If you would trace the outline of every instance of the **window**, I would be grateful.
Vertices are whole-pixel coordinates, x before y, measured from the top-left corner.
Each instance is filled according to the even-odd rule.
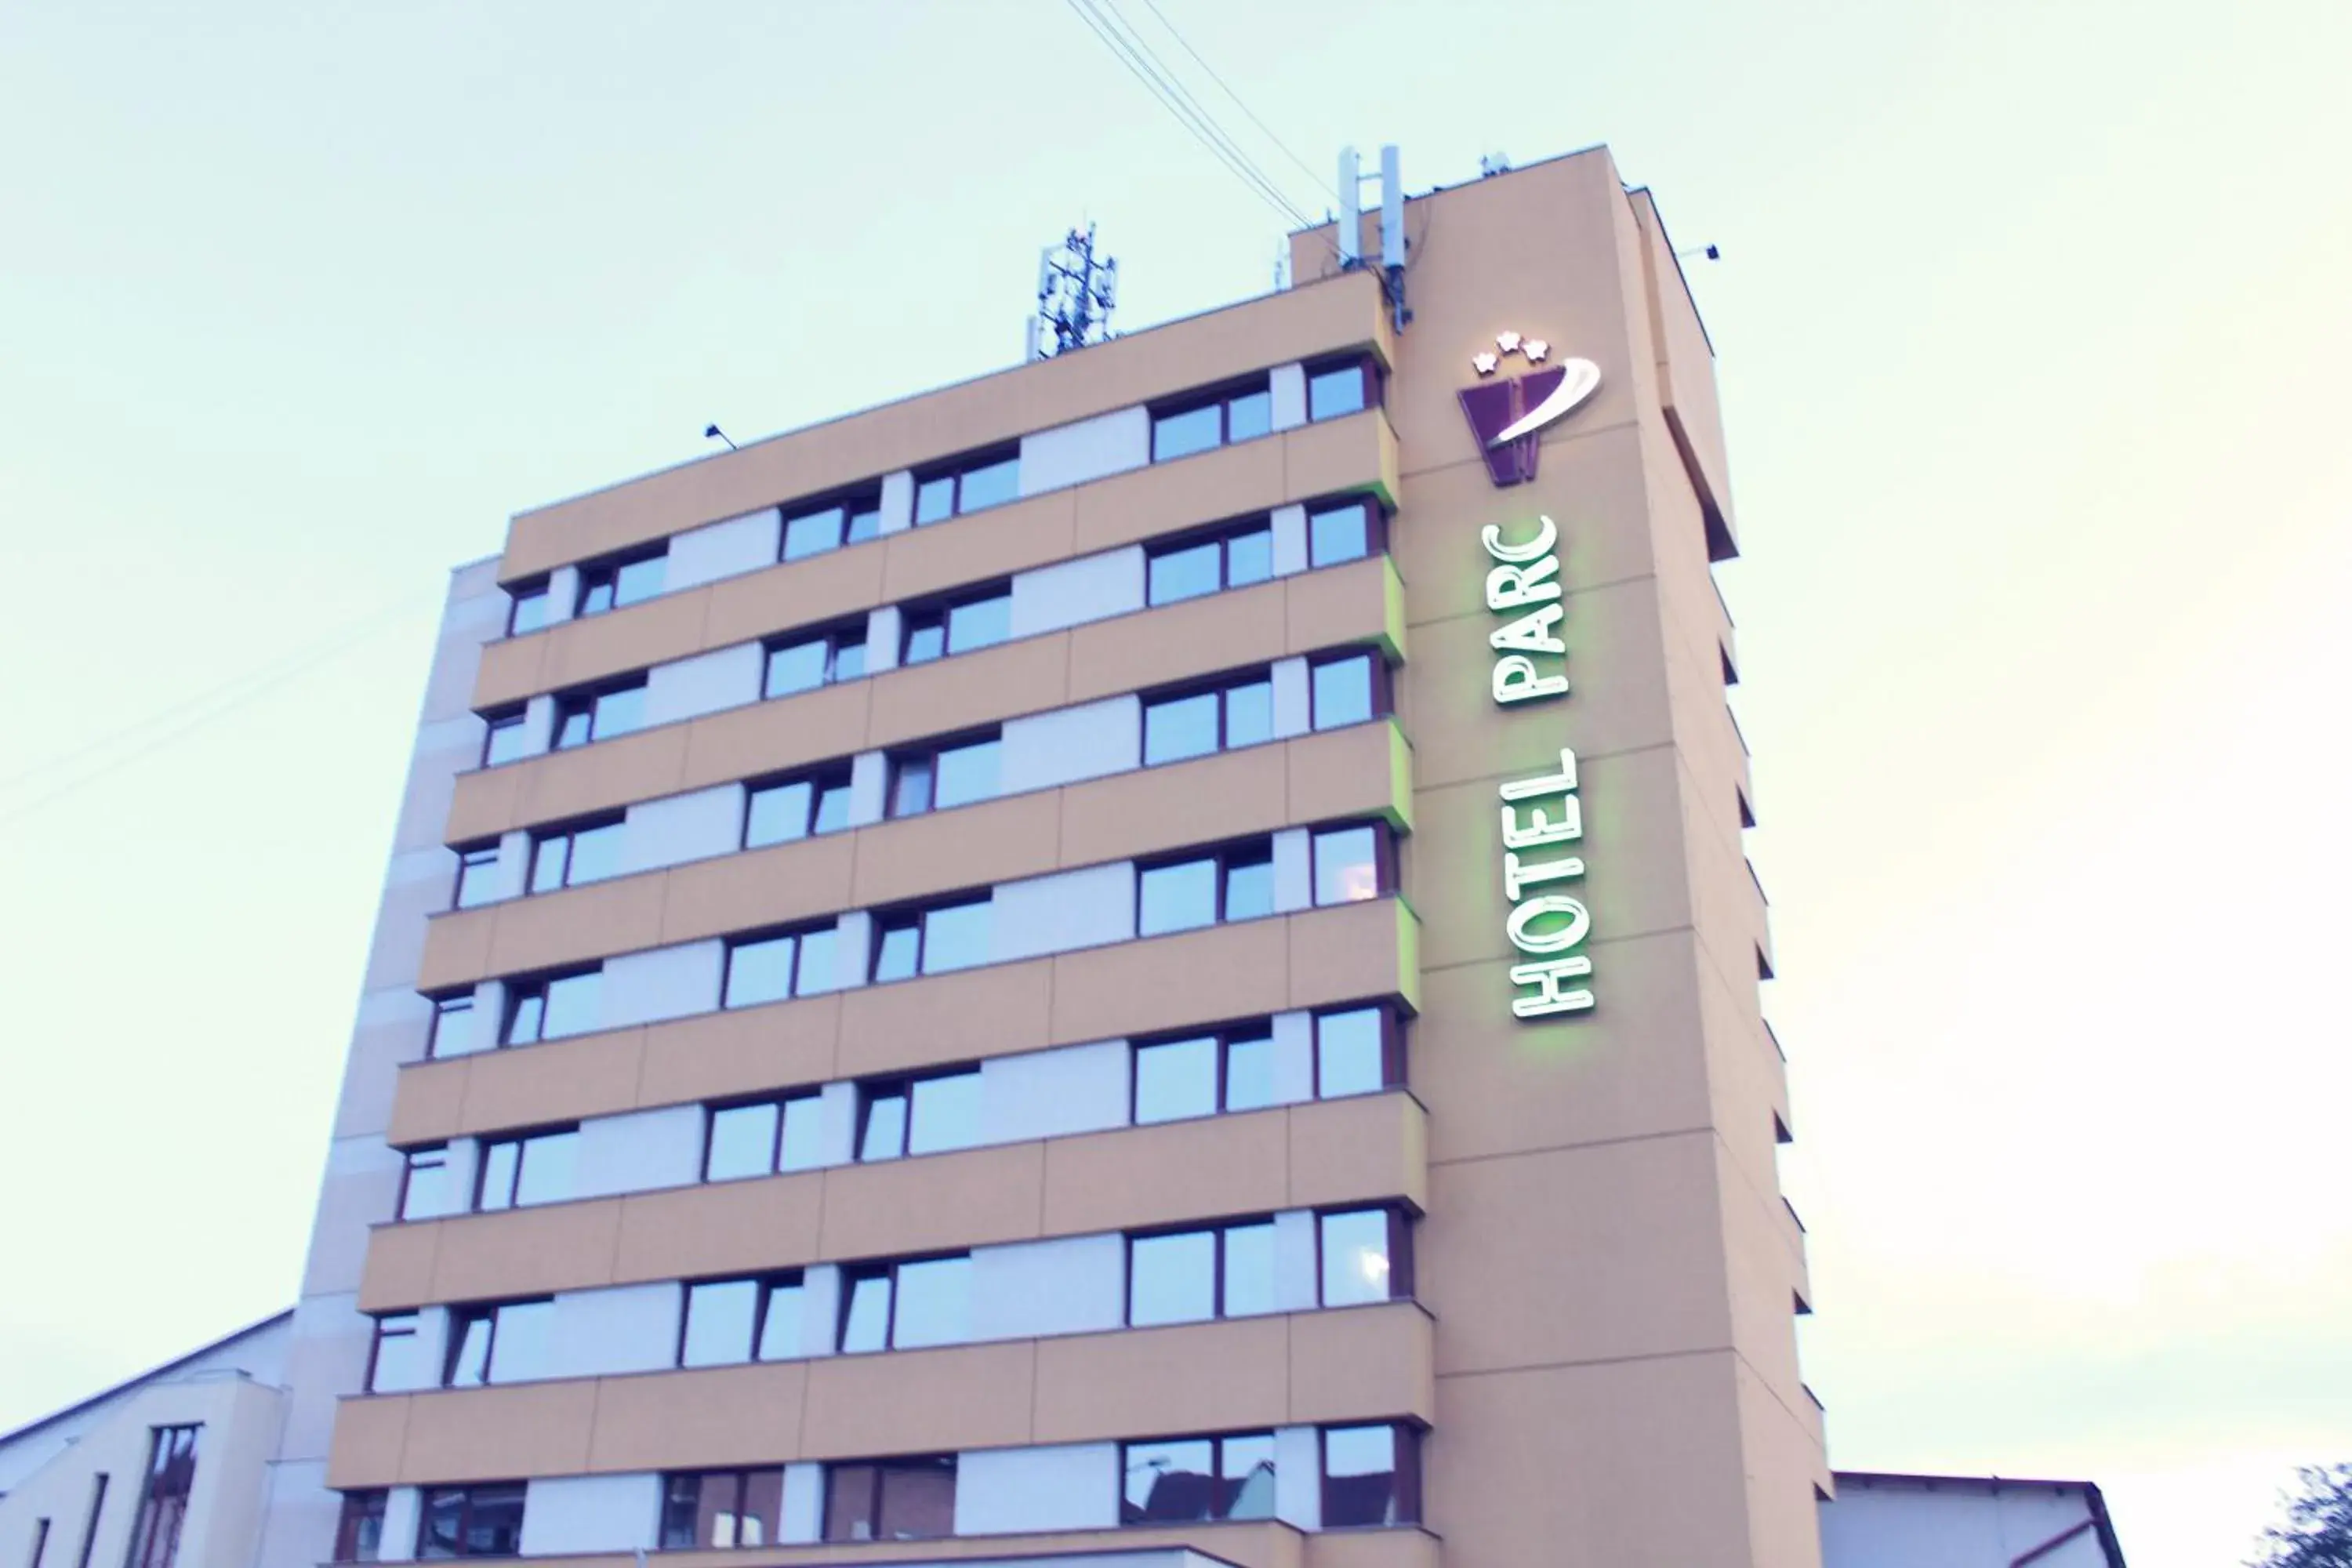
[[[901,665],[912,666],[1002,643],[1011,636],[1011,595],[1009,585],[999,585],[974,596],[905,612]]]
[[[1162,461],[1267,435],[1272,429],[1271,396],[1265,378],[1260,378],[1251,385],[1190,406],[1154,415],[1152,428],[1152,461]]]
[[[607,879],[620,873],[624,821],[616,817],[590,824],[544,831],[534,836],[528,891],[534,894]]]
[[[100,1471],[93,1479],[89,1507],[78,1558],[78,1568],[89,1568],[98,1530],[102,1518],[109,1484],[109,1473]]]
[[[1129,1524],[1266,1519],[1275,1516],[1275,1444],[1271,1432],[1221,1436],[1127,1443],[1122,1446],[1121,1523]]]
[[[996,733],[942,745],[934,750],[898,753],[891,758],[887,815],[893,817],[910,816],[994,797],[998,794],[1001,742]]]
[[[780,559],[788,563],[880,536],[880,500],[878,490],[868,490],[848,498],[788,515],[782,525]]]
[[[571,1196],[578,1138],[577,1129],[567,1129],[482,1142],[475,1208],[487,1212],[560,1201]]]
[[[1396,1018],[1384,1007],[1366,1007],[1318,1014],[1314,1020],[1318,1099],[1329,1099],[1376,1092],[1404,1083],[1402,1036]]]
[[[1383,1207],[1325,1213],[1318,1217],[1320,1266],[1319,1301],[1328,1308],[1407,1299],[1412,1293],[1409,1246],[1409,1222],[1402,1212]]]
[[[1270,914],[1273,910],[1273,872],[1270,843],[1257,840],[1213,854],[1143,868],[1139,879],[1139,935],[1149,936]]]
[[[1135,1094],[1133,1121],[1144,1124],[1263,1108],[1274,1103],[1272,1033],[1269,1022],[1262,1020],[1204,1035],[1139,1044],[1135,1049]]]
[[[1386,663],[1369,650],[1314,661],[1309,668],[1311,727],[1318,731],[1362,722],[1387,711]]]
[[[918,479],[913,522],[919,527],[1013,500],[1018,495],[1018,449],[1014,448],[961,460],[956,466]]]
[[[415,1556],[421,1559],[485,1556],[502,1557],[519,1555],[525,1497],[523,1482],[425,1488],[421,1498],[419,1531]]]
[[[1147,766],[1264,742],[1273,738],[1272,675],[1262,669],[1206,689],[1146,699],[1143,705],[1144,762]]]
[[[1318,907],[1379,898],[1387,881],[1382,866],[1385,841],[1375,826],[1364,826],[1318,831],[1313,837],[1314,900]]]
[[[684,1368],[791,1359],[803,1353],[802,1334],[804,1299],[802,1275],[796,1272],[770,1279],[745,1279],[688,1284],[677,1362]]]
[[[397,1213],[400,1220],[427,1219],[452,1212],[448,1184],[447,1150],[445,1144],[406,1152]]]
[[[497,898],[499,847],[496,840],[488,843],[461,847],[456,851],[459,861],[454,907],[460,909],[473,908]]]
[[[1129,1240],[1128,1323],[1139,1327],[1268,1313],[1275,1310],[1275,1226],[1270,1218],[1208,1228],[1132,1237]]]
[[[441,1381],[444,1387],[467,1387],[534,1379],[544,1374],[546,1339],[552,1310],[551,1300],[455,1308],[449,1310],[448,1337]]]
[[[639,552],[631,556],[581,567],[575,614],[580,616],[593,616],[649,599],[662,592],[666,577],[667,544],[654,551]]]
[[[731,1009],[819,994],[836,987],[836,928],[829,924],[736,939],[727,948],[722,1007]]]
[[[425,1361],[423,1344],[418,1336],[418,1315],[413,1311],[383,1315],[375,1320],[366,1388],[374,1393],[404,1392],[430,1386],[434,1380]]]
[[[509,983],[501,1044],[515,1045],[532,1043],[588,1032],[597,1027],[601,973],[592,970],[565,975]]]
[[[139,1507],[125,1568],[173,1568],[186,1513],[197,1460],[199,1425],[153,1428]]]
[[[509,589],[510,607],[507,628],[508,636],[520,636],[541,629],[547,625],[551,602],[549,579],[541,577],[527,584],[518,584]]]
[[[43,1562],[51,1526],[51,1520],[46,1516],[36,1520],[32,1549],[28,1560],[28,1568],[43,1568]]]
[[[881,983],[961,969],[989,961],[992,900],[982,898],[880,917],[876,921],[876,947],[871,979]]]
[[[525,727],[525,711],[520,708],[511,710],[485,716],[487,728],[481,765],[488,768],[524,756]]]
[[[1417,1432],[1402,1425],[1326,1427],[1321,1433],[1321,1521],[1324,1528],[1418,1522],[1420,1512]]]
[[[333,1561],[344,1563],[371,1563],[380,1560],[388,1494],[383,1488],[343,1492],[337,1530]]]
[[[677,1474],[665,1477],[659,1547],[664,1550],[709,1549],[761,1546],[775,1543],[780,1528],[784,1473],[780,1467],[756,1469]]]
[[[577,693],[557,699],[553,750],[572,749],[634,731],[644,725],[646,683],[642,677],[632,683],[590,693]]]
[[[1378,403],[1378,373],[1368,359],[1307,368],[1307,415],[1310,421],[1320,421],[1359,412]]]
[[[474,993],[470,991],[432,998],[433,1016],[429,1028],[426,1056],[434,1059],[468,1054],[481,1047],[474,1034]]]
[[[1148,561],[1148,604],[1159,605],[1269,580],[1273,575],[1273,535],[1269,521],[1259,520],[1213,536],[1153,551]]]
[[[859,678],[866,673],[866,629],[863,622],[809,636],[771,644],[766,650],[762,698],[773,699]]]
[[[812,1169],[822,1163],[821,1102],[819,1095],[809,1093],[744,1104],[713,1108],[709,1117],[703,1180],[718,1181]]]
[[[904,1458],[853,1464],[837,1463],[826,1465],[823,1537],[825,1542],[922,1539],[953,1533],[956,1463],[953,1455],[926,1458]]]
[[[953,1257],[848,1267],[842,1271],[842,1308],[838,1350],[843,1353],[860,1353],[961,1342],[970,1339],[970,1257]]]
[[[742,847],[752,848],[841,830],[848,826],[851,784],[850,769],[840,767],[751,785],[748,791]]]
[[[1319,568],[1367,557],[1380,548],[1377,518],[1369,502],[1360,500],[1311,511],[1307,519],[1309,567]]]
[[[863,1163],[971,1147],[978,1142],[981,1074],[976,1068],[909,1079],[882,1080],[860,1087],[860,1116],[856,1159]]]

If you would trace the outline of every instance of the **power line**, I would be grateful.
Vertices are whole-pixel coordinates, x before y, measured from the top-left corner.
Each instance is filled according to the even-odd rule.
[[[1310,181],[1319,188],[1324,176],[1309,166],[1286,146],[1264,121],[1258,117],[1204,58],[1184,37],[1154,0],[1142,1],[1169,34],[1264,134],[1272,144],[1307,174]]]

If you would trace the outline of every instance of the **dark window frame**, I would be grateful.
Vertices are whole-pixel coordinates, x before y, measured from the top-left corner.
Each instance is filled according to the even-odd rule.
[[[28,1562],[28,1568],[42,1568],[47,1544],[51,1531],[52,1519],[47,1515],[37,1519],[32,1548]]]
[[[1160,1520],[1140,1514],[1133,1520],[1128,1518],[1127,1478],[1134,1467],[1129,1456],[1131,1449],[1182,1443],[1206,1443],[1211,1447],[1207,1478],[1213,1487],[1225,1479],[1225,1445],[1230,1442],[1264,1442],[1271,1451],[1276,1446],[1276,1434],[1271,1428],[1208,1434],[1192,1434],[1122,1440],[1118,1447],[1119,1473],[1118,1510],[1120,1528],[1166,1528],[1185,1523],[1232,1521],[1231,1499],[1204,1520]],[[1278,1458],[1276,1461],[1276,1487],[1280,1487]]]
[[[923,1156],[911,1152],[915,1133],[916,1090],[919,1085],[956,1079],[979,1079],[982,1068],[979,1061],[859,1079],[856,1085],[856,1115],[850,1163],[878,1163]],[[902,1099],[905,1107],[895,1153],[872,1156],[866,1154],[866,1144],[876,1101],[892,1098]],[[959,1145],[940,1152],[950,1152],[973,1145]]]
[[[1129,1126],[1152,1126],[1276,1108],[1268,1106],[1249,1106],[1237,1110],[1229,1104],[1232,1077],[1230,1058],[1234,1044],[1273,1040],[1274,1031],[1270,1015],[1201,1027],[1137,1037],[1130,1042]],[[1148,1122],[1140,1120],[1142,1089],[1140,1061],[1143,1051],[1193,1043],[1204,1039],[1213,1041],[1215,1083],[1213,1109],[1202,1116],[1163,1119]]]
[[[1302,388],[1307,404],[1304,411],[1308,425],[1384,407],[1385,377],[1376,359],[1369,354],[1341,355],[1302,364]],[[1358,407],[1319,415],[1315,411],[1313,387],[1318,379],[1338,374],[1353,366],[1362,378]]]
[[[500,1213],[521,1207],[537,1207],[540,1204],[523,1205],[517,1200],[524,1177],[529,1145],[535,1141],[579,1134],[579,1123],[572,1122],[503,1132],[495,1137],[479,1140],[470,1202],[463,1213]],[[507,1201],[496,1208],[485,1208],[481,1201],[488,1186],[493,1149],[509,1144],[517,1148]]]
[[[413,1222],[407,1212],[416,1173],[423,1169],[439,1170],[446,1180],[448,1170],[449,1145],[446,1142],[402,1151],[404,1162],[394,1214],[398,1222]],[[427,1161],[424,1157],[436,1155],[438,1161]],[[418,1219],[441,1217],[437,1215],[424,1215]]]
[[[550,988],[559,982],[593,974],[602,976],[602,964],[544,972],[530,975],[509,977],[504,981],[501,1014],[495,1048],[507,1048],[547,1043],[551,1039],[577,1037],[572,1035],[549,1036],[546,1032],[546,1007]],[[539,1020],[531,1038],[520,1040],[513,1037],[517,1018],[524,1004],[535,1000],[540,1004]]]
[[[124,1568],[173,1568],[192,1496],[203,1423],[151,1427],[149,1456],[143,1474]]]
[[[648,673],[641,671],[571,689],[554,695],[554,720],[549,741],[548,752],[579,749],[640,731],[647,726],[641,721],[636,725],[609,734],[601,731],[598,722],[604,700],[627,692],[646,693],[648,688]],[[588,730],[583,740],[566,743],[562,736],[572,720],[585,717]]]
[[[477,1510],[494,1505],[503,1508],[511,1500],[515,1512],[516,1546],[519,1552],[523,1510],[527,1503],[527,1483],[520,1481],[478,1481],[447,1486],[429,1486],[420,1489],[415,1550],[412,1555],[417,1560],[446,1560],[476,1556],[504,1556],[509,1553],[468,1552],[465,1549]],[[457,1542],[456,1549],[448,1552],[427,1552],[436,1499],[455,1493],[458,1500]]]
[[[94,1475],[90,1501],[78,1558],[78,1568],[89,1568],[103,1512],[110,1482],[109,1472],[100,1471]]]
[[[618,552],[576,564],[578,579],[572,616],[578,619],[611,613],[658,597],[668,591],[667,563],[669,554],[669,542],[666,538],[656,543]],[[663,582],[651,592],[624,601],[620,596],[622,577],[629,568],[657,560],[664,563]],[[606,602],[592,608],[590,603],[600,589],[606,594]]]
[[[868,677],[872,672],[867,622],[862,617],[787,631],[761,639],[761,701],[782,700]],[[802,686],[781,691],[770,690],[774,663],[779,655],[816,643],[824,644],[824,676],[814,686]],[[857,654],[857,669],[844,675],[841,667],[845,652],[854,647]]]
[[[814,1087],[711,1102],[705,1104],[703,1149],[699,1182],[706,1184],[716,1181],[754,1180],[787,1173],[782,1163],[791,1110],[795,1104],[822,1105],[822,1089]],[[772,1138],[764,1171],[748,1175],[715,1177],[709,1173],[715,1147],[717,1118],[728,1112],[772,1106],[776,1111],[776,1125]]]
[[[682,1280],[678,1327],[671,1366],[677,1370],[689,1367],[686,1356],[691,1325],[693,1291],[697,1289],[750,1283],[756,1292],[749,1343],[745,1355],[738,1361],[694,1363],[696,1367],[766,1364],[758,1354],[777,1289],[805,1290],[805,1269],[795,1268],[745,1275],[732,1275]],[[804,1349],[796,1357],[776,1359],[804,1359],[807,1353]]]
[[[1340,908],[1355,903],[1372,902],[1397,896],[1400,881],[1398,835],[1386,820],[1355,820],[1321,823],[1307,828],[1308,909]],[[1370,898],[1326,902],[1320,898],[1316,857],[1317,846],[1324,837],[1366,830],[1372,832],[1374,889]]]
[[[1388,552],[1388,511],[1375,498],[1365,494],[1330,499],[1305,506],[1304,525],[1307,571],[1324,570],[1381,556]],[[1366,539],[1364,553],[1331,562],[1318,562],[1314,549],[1314,525],[1317,519],[1360,508]]]
[[[469,901],[467,898],[469,879],[476,871],[494,876],[500,859],[501,841],[493,839],[450,847],[457,861],[457,876],[453,886],[450,908],[454,910],[472,909],[496,900],[495,888],[482,897]]]
[[[829,978],[828,984],[814,989],[805,988],[803,964],[807,953],[803,940],[812,935],[837,935],[837,921],[804,921],[728,936],[723,945],[719,1012],[740,1011],[748,1007],[765,1006],[821,994],[838,989],[836,974]],[[746,947],[763,944],[788,938],[794,942],[791,984],[784,995],[738,1004],[730,1000],[739,951]]]
[[[505,624],[505,636],[509,637],[530,635],[555,624],[546,617],[546,607],[551,605],[551,576],[543,573],[537,577],[509,585],[505,590],[509,599],[509,606]],[[525,602],[537,599],[541,606],[538,624],[518,629]]]
[[[953,1534],[952,1510],[959,1468],[955,1453],[895,1457],[876,1459],[827,1461],[824,1464],[819,1528],[819,1543],[904,1539],[945,1539]],[[890,1537],[881,1534],[887,1477],[894,1474],[935,1474],[943,1471],[950,1477],[950,1529],[938,1537]],[[861,1469],[869,1472],[870,1483],[861,1516],[868,1529],[865,1536],[845,1532],[850,1521],[835,1520],[836,1479],[844,1472]]]
[[[1277,434],[1272,419],[1271,372],[1262,372],[1254,376],[1241,377],[1213,388],[1194,391],[1150,406],[1149,413],[1151,464],[1172,461]],[[1213,445],[1164,458],[1160,452],[1160,427],[1162,423],[1213,407],[1218,410],[1218,438]],[[1253,396],[1264,396],[1267,402],[1266,428],[1255,434],[1236,438],[1233,434],[1233,404]]]
[[[937,1348],[930,1345],[902,1347],[898,1344],[899,1316],[903,1297],[902,1272],[908,1268],[960,1260],[969,1264],[972,1257],[971,1249],[966,1248],[843,1264],[839,1268],[840,1285],[831,1353],[838,1355],[867,1355],[891,1353],[902,1349]],[[857,1282],[880,1279],[888,1280],[889,1297],[881,1344],[872,1349],[853,1351],[845,1348]]]
[[[521,731],[527,723],[528,715],[526,707],[519,706],[483,713],[485,733],[478,766],[486,769],[524,760],[520,755],[494,760],[492,755],[499,737],[506,732]]]
[[[504,1313],[521,1308],[552,1306],[553,1296],[536,1296],[455,1304],[446,1309],[447,1321],[438,1376],[430,1386],[440,1389],[476,1387],[510,1386],[514,1382],[541,1381],[535,1377],[500,1382],[493,1373]],[[458,1384],[452,1381],[465,1347],[467,1325],[478,1321],[488,1324],[482,1357],[482,1374],[479,1383]]]
[[[984,650],[1013,640],[1010,626],[1012,586],[1009,576],[900,606],[900,628],[898,651],[898,668],[912,668]],[[1005,637],[964,649],[952,647],[952,616],[956,611],[1000,600],[1005,602],[1008,624]],[[936,629],[940,637],[940,652],[919,658],[912,657],[913,640],[919,631]]]
[[[625,826],[625,812],[605,812],[530,830],[530,853],[525,868],[524,896],[586,885],[574,879],[577,840],[582,834]],[[564,862],[559,879],[552,887],[543,889],[539,887],[540,860],[548,845],[562,841]],[[594,881],[611,880],[624,873],[617,869],[608,876],[591,879]]]
[[[1274,675],[1271,664],[1227,671],[1140,694],[1142,746],[1146,760],[1139,764],[1144,768],[1173,765],[1251,746],[1267,744],[1284,738],[1275,731],[1272,716]],[[1190,700],[1214,694],[1217,700],[1216,743],[1212,751],[1154,763],[1148,759],[1152,709]],[[1265,740],[1247,742],[1238,747],[1232,743],[1230,716],[1232,694],[1238,689],[1261,684],[1268,687],[1268,728]]]
[[[1000,723],[887,752],[885,777],[884,820],[898,820],[982,803],[999,797],[995,793],[945,807],[938,804],[940,759],[948,753],[989,745],[998,746],[1001,781],[1003,728]],[[904,768],[918,762],[927,765],[929,772],[922,806],[904,813],[899,808],[900,783]]]
[[[1150,940],[1234,923],[1228,912],[1231,880],[1235,868],[1264,864],[1272,879],[1274,854],[1272,835],[1263,835],[1137,862],[1134,923],[1138,940]],[[1146,873],[1204,862],[1213,862],[1216,868],[1213,918],[1205,922],[1146,934],[1142,931]],[[1270,908],[1266,914],[1240,917],[1245,921],[1277,917],[1286,911]],[[1310,879],[1312,841],[1310,837]]]
[[[1423,1508],[1420,1442],[1422,1428],[1410,1421],[1390,1422],[1349,1422],[1327,1424],[1317,1428],[1317,1477],[1323,1529],[1369,1529],[1411,1527],[1421,1523]],[[1394,1521],[1334,1522],[1333,1481],[1328,1460],[1328,1438],[1334,1431],[1362,1430],[1383,1426],[1391,1429],[1394,1464],[1392,1486],[1397,1516]]]
[[[853,784],[853,763],[843,761],[746,781],[742,818],[738,837],[738,848],[743,850],[764,848],[849,829],[846,797]],[[809,807],[803,831],[795,836],[752,842],[751,836],[758,796],[765,793],[789,789],[801,784],[809,785]],[[832,827],[821,826],[826,798],[837,789],[844,798],[843,822]]]
[[[656,1551],[720,1551],[772,1549],[780,1543],[776,1537],[781,1534],[785,1467],[777,1465],[670,1472],[662,1473]],[[704,1488],[714,1481],[732,1483],[734,1509],[716,1510],[737,1521],[737,1540],[724,1546],[699,1541]],[[741,1540],[741,1521],[751,1511],[748,1505],[758,1478],[772,1478],[776,1513],[770,1540],[748,1544]],[[677,1494],[681,1483],[692,1483],[692,1526],[687,1533],[693,1538],[681,1542],[674,1539],[675,1512],[681,1500]]]
[[[1190,1222],[1129,1231],[1123,1235],[1122,1328],[1175,1326],[1186,1323],[1280,1315],[1278,1307],[1263,1311],[1234,1314],[1228,1310],[1228,1232],[1238,1228],[1272,1227],[1276,1220],[1272,1213],[1223,1218],[1206,1223]],[[1134,1321],[1136,1247],[1138,1243],[1203,1234],[1213,1237],[1211,1312],[1206,1319],[1172,1320],[1167,1324],[1137,1325]]]
[[[910,516],[910,528],[930,526],[1022,499],[1019,493],[1018,464],[1022,454],[1018,441],[968,453],[914,471],[914,502]],[[1014,465],[1013,494],[1005,500],[988,502],[977,507],[967,506],[965,493],[968,479],[976,473],[995,468],[1009,461]],[[920,497],[925,488],[944,480],[951,482],[950,508],[944,514],[927,520],[921,517]]]
[[[1349,649],[1312,656],[1307,659],[1307,718],[1309,733],[1385,720],[1393,714],[1393,692],[1392,673],[1381,651],[1367,645]],[[1363,720],[1350,720],[1326,725],[1317,711],[1315,676],[1323,668],[1354,662],[1360,659],[1369,660],[1369,713]]]
[[[446,1059],[440,1048],[444,1027],[450,1017],[464,1016],[469,1028],[477,1011],[477,993],[473,987],[460,991],[432,995],[427,998],[433,1008],[425,1050],[425,1059]],[[472,1050],[455,1053],[459,1056],[473,1054]]]
[[[383,1528],[388,1509],[388,1488],[352,1489],[341,1492],[332,1561],[340,1563],[374,1562],[381,1559]],[[373,1525],[374,1542],[363,1552],[361,1539],[368,1525]]]
[[[1327,1006],[1311,1010],[1309,1016],[1311,1064],[1316,1100],[1357,1098],[1361,1095],[1409,1089],[1405,1018],[1398,1006],[1383,1001],[1352,1005]],[[1378,1089],[1327,1097],[1322,1091],[1324,1049],[1323,1028],[1324,1019],[1368,1011],[1375,1013],[1379,1018],[1381,1083]]]
[[[1146,549],[1146,609],[1177,604],[1278,580],[1279,574],[1272,571],[1273,527],[1271,513],[1261,513],[1237,519],[1229,519],[1151,542]],[[1161,558],[1183,553],[1213,543],[1218,547],[1218,586],[1205,593],[1170,599],[1154,598],[1151,590],[1151,565]],[[1268,576],[1240,584],[1233,582],[1233,546],[1236,541],[1263,534],[1266,537],[1269,563]]]
[[[878,481],[780,508],[780,523],[776,560],[778,564],[805,560],[880,538],[881,495]],[[841,525],[833,543],[798,555],[788,555],[786,552],[793,523],[824,516],[827,512],[840,512]],[[869,530],[861,534],[857,530],[860,519],[872,519]]]
[[[414,1309],[406,1311],[380,1313],[373,1316],[367,1363],[362,1387],[364,1392],[375,1393],[383,1350],[386,1340],[405,1339],[414,1340],[421,1331],[420,1314]],[[392,1326],[403,1321],[406,1321],[404,1328]]]
[[[924,964],[929,951],[931,920],[934,915],[992,904],[992,893],[983,893],[977,897],[965,894],[873,911],[871,946],[866,968],[868,984],[894,984],[930,977]],[[884,980],[878,973],[888,935],[910,927],[915,931],[916,940],[912,970],[904,975]],[[963,965],[963,970],[982,966]]]

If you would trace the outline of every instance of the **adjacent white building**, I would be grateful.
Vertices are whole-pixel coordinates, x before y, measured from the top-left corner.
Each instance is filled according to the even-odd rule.
[[[2097,1485],[2084,1482],[1838,1471],[1836,1499],[1818,1504],[1824,1568],[2125,1568],[2125,1559]]]

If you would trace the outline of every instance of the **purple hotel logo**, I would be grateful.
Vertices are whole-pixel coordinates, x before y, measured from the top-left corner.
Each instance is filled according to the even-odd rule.
[[[1516,331],[1505,331],[1496,337],[1496,349],[1473,355],[1473,367],[1482,381],[1459,392],[1461,403],[1496,487],[1508,487],[1535,478],[1540,432],[1583,403],[1598,386],[1601,372],[1591,361],[1575,358],[1547,365],[1550,347],[1544,340],[1525,338]],[[1505,358],[1516,353],[1536,368],[1516,377],[1496,375]]]

